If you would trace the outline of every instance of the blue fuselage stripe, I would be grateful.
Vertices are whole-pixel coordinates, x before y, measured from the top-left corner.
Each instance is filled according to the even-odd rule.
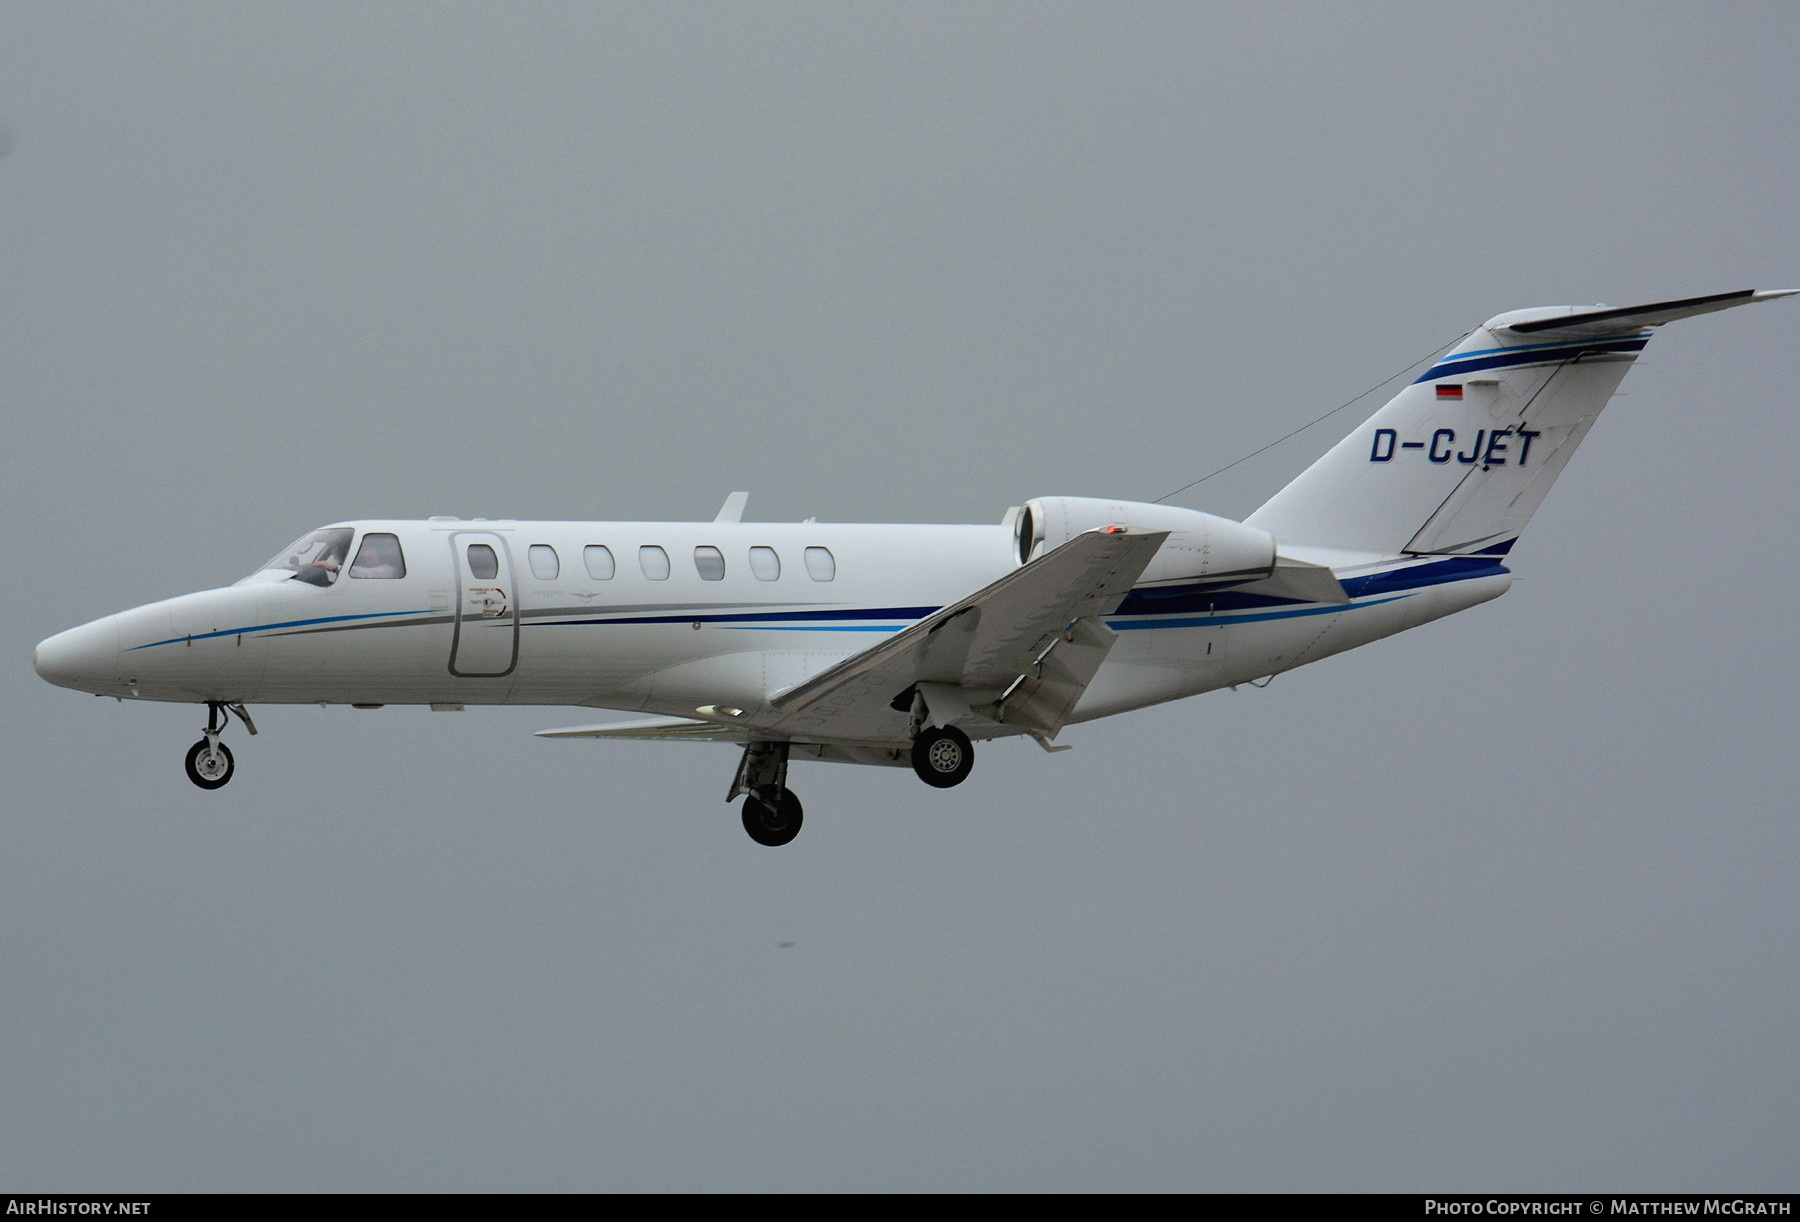
[[[817,623],[823,631],[838,621],[864,621],[875,620],[911,622],[927,617],[940,609],[934,606],[860,609],[846,608],[806,611],[710,614],[698,609],[693,613],[652,616],[592,617],[535,622],[526,626],[543,627],[589,625],[712,624],[722,626],[746,627],[792,625],[796,631]]]
[[[247,626],[170,638],[133,647],[128,652],[152,647],[227,636],[248,634],[353,621],[432,614],[428,611],[410,610],[332,616]]]
[[[1342,580],[1348,596],[1369,601],[1321,604],[1298,599],[1215,590],[1200,582],[1184,587],[1131,591],[1106,622],[1116,630],[1227,625],[1347,612],[1392,601],[1432,585],[1509,573],[1492,555],[1455,556]],[[921,606],[736,614],[694,614],[610,618],[596,617],[527,623],[526,627],[576,626],[640,626],[702,623],[730,629],[790,632],[896,632],[937,612],[941,607]],[[426,609],[318,617],[245,626],[169,638],[132,647],[131,651],[201,640],[384,619],[435,615]]]
[[[1170,617],[1145,617],[1130,619],[1107,618],[1108,625],[1116,631],[1189,627],[1212,627],[1349,612],[1400,600],[1412,596],[1415,591],[1359,603],[1345,604],[1313,604],[1290,609],[1248,614],[1211,614]]]
[[[879,624],[845,625],[808,624],[802,625],[721,623],[715,626],[733,630],[793,632],[896,632],[911,624]]]

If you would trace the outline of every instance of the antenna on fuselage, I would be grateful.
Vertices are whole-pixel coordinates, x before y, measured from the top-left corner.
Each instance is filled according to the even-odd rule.
[[[736,523],[741,522],[748,496],[748,491],[734,491],[729,494],[714,520],[715,523]]]

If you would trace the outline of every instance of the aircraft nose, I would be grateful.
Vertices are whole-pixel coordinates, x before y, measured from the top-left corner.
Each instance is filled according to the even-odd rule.
[[[40,642],[34,650],[33,663],[38,674],[50,683],[79,690],[91,691],[118,686],[118,644],[116,627],[108,621],[102,620],[65,631]]]

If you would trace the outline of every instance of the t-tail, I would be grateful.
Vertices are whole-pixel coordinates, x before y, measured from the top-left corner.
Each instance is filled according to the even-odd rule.
[[[1670,321],[1800,292],[1746,290],[1631,307],[1545,307],[1505,313],[1486,322],[1248,518],[1246,524],[1270,532],[1283,542],[1380,555],[1505,555],[1647,342],[1653,328]]]

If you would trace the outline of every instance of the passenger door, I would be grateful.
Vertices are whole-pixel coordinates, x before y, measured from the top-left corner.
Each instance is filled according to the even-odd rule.
[[[494,532],[452,532],[450,539],[457,579],[450,672],[459,677],[498,677],[511,673],[517,662],[519,613],[517,593],[505,539]]]

